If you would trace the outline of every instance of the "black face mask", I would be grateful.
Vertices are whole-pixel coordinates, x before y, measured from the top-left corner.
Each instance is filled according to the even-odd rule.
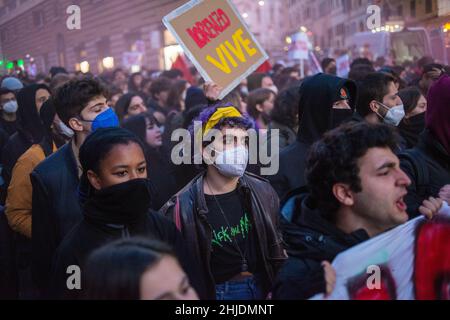
[[[144,217],[145,219],[151,204],[151,192],[150,181],[147,179],[135,179],[100,190],[95,190],[89,195],[84,207],[84,213],[87,218],[103,224],[109,224],[130,225],[138,222]]]
[[[351,109],[332,109],[330,122],[330,130],[336,128],[343,123],[348,121],[352,118],[353,114],[353,110]]]
[[[402,136],[406,140],[408,147],[412,147],[417,144],[419,139],[419,135],[424,131],[425,127],[425,112],[419,114],[409,118],[404,118],[398,127]]]

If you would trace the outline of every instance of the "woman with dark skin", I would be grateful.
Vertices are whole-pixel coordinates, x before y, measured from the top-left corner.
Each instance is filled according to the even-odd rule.
[[[79,190],[84,219],[65,237],[56,253],[53,273],[53,294],[55,298],[75,298],[84,292],[81,290],[68,290],[66,283],[68,279],[67,268],[73,265],[80,266],[82,271],[88,255],[99,247],[114,240],[134,236],[140,236],[165,242],[173,247],[184,267],[185,259],[181,256],[185,254],[181,237],[174,224],[150,210],[152,200],[147,171],[147,164],[144,152],[144,146],[136,136],[127,130],[119,128],[97,129],[88,137],[80,149],[80,161],[83,171]]]

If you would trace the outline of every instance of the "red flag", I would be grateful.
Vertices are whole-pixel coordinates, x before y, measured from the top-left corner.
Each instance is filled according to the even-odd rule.
[[[272,70],[272,66],[269,61],[270,60],[266,60],[256,71],[258,73],[267,73]]]
[[[173,63],[171,69],[177,69],[183,72],[184,78],[186,80],[190,83],[193,84],[194,80],[192,75],[187,64],[183,55],[179,54]]]

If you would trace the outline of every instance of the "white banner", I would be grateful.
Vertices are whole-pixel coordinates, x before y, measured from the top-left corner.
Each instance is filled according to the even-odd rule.
[[[338,255],[333,262],[337,277],[335,290],[327,299],[336,300],[409,300],[415,299],[424,300],[450,299],[450,207],[445,202],[437,216],[429,221],[423,217],[419,217],[350,249]],[[324,299],[323,293],[311,299]]]

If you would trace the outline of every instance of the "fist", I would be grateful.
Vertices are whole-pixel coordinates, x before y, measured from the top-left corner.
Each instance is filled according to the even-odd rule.
[[[208,83],[205,83],[203,88],[205,95],[208,99],[209,100],[213,101],[217,101],[221,91],[224,89],[215,83],[211,82],[206,82]]]
[[[442,206],[443,202],[443,200],[439,198],[435,198],[431,197],[428,200],[424,200],[422,204],[419,208],[419,212],[423,215],[429,219],[431,219],[438,213]]]

